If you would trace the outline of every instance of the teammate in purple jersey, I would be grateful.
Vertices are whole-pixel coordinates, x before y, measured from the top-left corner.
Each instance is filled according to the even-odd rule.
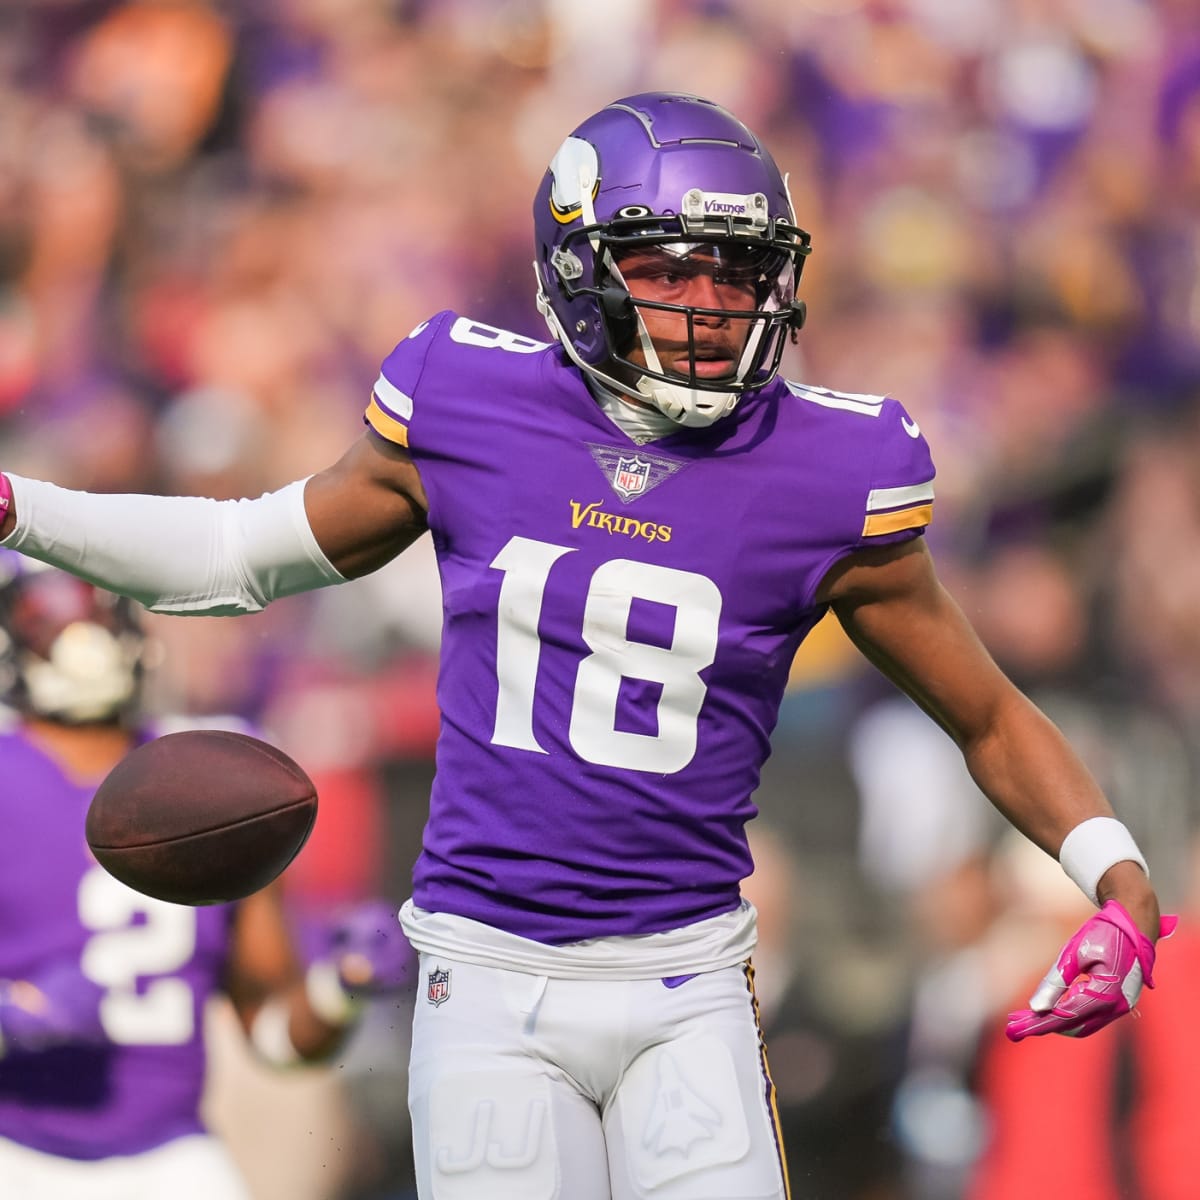
[[[244,1200],[249,1194],[225,1149],[207,1132],[199,1112],[205,1079],[204,1008],[212,996],[226,993],[262,1056],[276,1062],[326,1057],[343,1041],[356,1010],[336,981],[346,952],[369,954],[379,974],[393,969],[382,948],[390,940],[392,959],[407,954],[398,933],[387,938],[388,911],[355,913],[356,943],[339,943],[338,958],[314,963],[307,978],[291,942],[277,884],[236,905],[188,908],[141,896],[110,876],[92,858],[81,830],[95,785],[130,747],[160,730],[136,718],[144,640],[130,603],[49,567],[0,550],[0,670],[6,714],[0,730],[0,1069],[0,1192],[27,1200],[157,1200],[165,1196]],[[367,916],[383,937],[361,926]]]
[[[440,564],[444,610],[437,779],[404,926],[422,959],[409,1086],[420,1196],[425,1199],[772,1200],[791,1195],[753,996],[754,912],[738,894],[751,865],[743,831],[795,648],[830,609],[863,653],[952,735],[984,791],[1013,824],[1053,856],[1103,909],[1081,929],[1010,1033],[1091,1033],[1130,1008],[1149,979],[1161,917],[1139,849],[1059,731],[1002,675],[938,580],[921,534],[931,518],[934,469],[916,421],[894,400],[790,383],[776,377],[783,350],[804,322],[796,288],[811,239],[796,223],[784,178],[757,137],[723,108],[695,97],[653,92],[616,101],[582,123],[555,153],[534,202],[537,302],[555,339],[548,345],[445,312],[420,325],[386,358],[367,411],[368,431],[333,467],[256,500],[95,496],[12,476],[6,543],[173,613],[254,612],[274,598],[364,575],[431,531]]]

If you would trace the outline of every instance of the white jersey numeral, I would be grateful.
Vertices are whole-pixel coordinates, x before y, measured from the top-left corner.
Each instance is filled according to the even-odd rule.
[[[534,735],[532,727],[534,695],[541,647],[538,628],[546,583],[553,564],[571,549],[522,537],[513,537],[489,565],[504,572],[499,599],[497,646],[498,695],[493,740],[495,744],[544,753]]]
[[[536,340],[516,333],[463,317],[459,317],[452,325],[448,334],[453,342],[489,349],[494,348],[516,353],[527,354],[536,353],[547,348],[548,343]]]
[[[188,963],[196,949],[196,917],[193,909],[156,900],[136,893],[96,865],[83,876],[78,893],[78,912],[82,926],[92,932],[80,961],[83,974],[105,990],[99,1011],[106,1036],[115,1044],[176,1045],[189,1041],[196,1030],[192,989],[184,979],[165,976]]]
[[[668,774],[682,770],[696,754],[699,713],[708,689],[699,674],[715,660],[722,597],[714,581],[695,573],[627,559],[614,559],[599,566],[589,581],[581,633],[591,652],[579,663],[568,728],[570,744],[583,760],[601,765]],[[498,697],[493,743],[545,754],[533,731],[533,708],[541,646],[538,630],[548,576],[554,564],[572,548],[514,536],[490,564],[505,573],[499,600],[497,652]],[[623,679],[659,684],[657,733],[639,733],[617,729],[618,703]],[[674,609],[674,628],[669,647],[629,639],[627,631],[633,602],[640,599]]]

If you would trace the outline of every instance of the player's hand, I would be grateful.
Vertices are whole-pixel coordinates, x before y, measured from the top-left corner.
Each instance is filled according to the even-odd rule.
[[[399,924],[396,907],[389,902],[372,900],[359,904],[341,916],[330,930],[330,942],[327,958],[336,965],[339,981],[348,994],[356,998],[368,995],[399,990],[410,984],[415,975],[415,955]]]
[[[11,486],[7,477],[0,472],[0,537],[5,537],[10,533],[15,522],[15,513],[13,509],[13,494]]]
[[[1153,987],[1154,945],[1137,927],[1124,907],[1111,899],[1085,923],[1068,942],[1030,1000],[1030,1008],[1009,1014],[1006,1035],[1015,1043],[1029,1036],[1058,1033],[1074,1037],[1087,1037],[1131,1010],[1137,1001],[1143,986]],[[1160,938],[1173,933],[1179,918],[1165,915],[1160,922]]]
[[[29,979],[0,981],[0,1056],[23,1052],[33,1053],[66,1043],[97,1044],[105,1040],[100,1018],[100,1001],[104,990],[84,976],[77,964],[58,964]]]

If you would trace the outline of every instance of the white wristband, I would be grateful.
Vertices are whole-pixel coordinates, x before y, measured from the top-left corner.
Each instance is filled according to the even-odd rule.
[[[290,1005],[283,999],[276,997],[265,1002],[255,1016],[250,1028],[249,1036],[250,1044],[260,1059],[272,1066],[281,1068],[294,1066],[302,1060],[292,1040],[290,1033]]]
[[[1109,817],[1093,817],[1082,822],[1070,831],[1061,845],[1058,857],[1063,870],[1089,898],[1094,904],[1098,904],[1097,888],[1100,880],[1107,870],[1118,862],[1129,861],[1137,863],[1148,876],[1148,866],[1135,841],[1126,826],[1117,819]]]
[[[361,1006],[346,990],[342,984],[335,964],[328,961],[317,961],[308,969],[305,980],[305,994],[314,1013],[327,1024],[336,1027],[344,1026],[357,1019]]]

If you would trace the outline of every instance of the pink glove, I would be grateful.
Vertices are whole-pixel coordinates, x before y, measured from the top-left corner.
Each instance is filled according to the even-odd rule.
[[[0,523],[2,523],[11,505],[13,494],[10,482],[6,476],[0,473]]]
[[[1009,1014],[1006,1035],[1014,1043],[1028,1036],[1058,1033],[1074,1037],[1088,1037],[1134,1007],[1143,986],[1153,987],[1152,971],[1155,960],[1155,947],[1136,926],[1124,906],[1110,899],[1068,942],[1030,1000],[1030,1008]],[[1160,937],[1168,937],[1177,927],[1178,917],[1165,915],[1160,922]]]

